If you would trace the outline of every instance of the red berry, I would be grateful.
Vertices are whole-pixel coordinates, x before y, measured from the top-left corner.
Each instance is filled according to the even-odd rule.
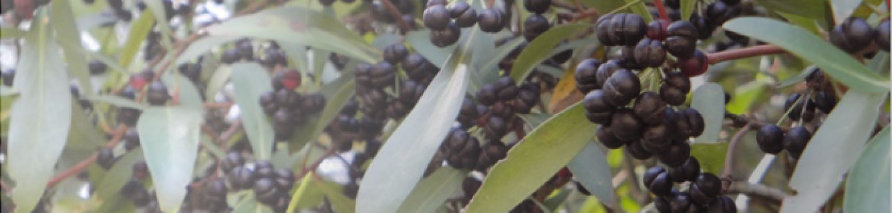
[[[678,62],[678,67],[685,75],[689,77],[693,77],[698,76],[706,72],[708,67],[707,58],[700,50],[694,52],[693,56],[686,59],[682,59],[682,60]]]

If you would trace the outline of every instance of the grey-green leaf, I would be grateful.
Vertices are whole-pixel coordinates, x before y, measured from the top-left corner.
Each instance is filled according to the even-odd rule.
[[[440,48],[433,45],[430,41],[430,31],[428,30],[410,31],[406,36],[406,40],[417,53],[421,55],[426,59],[439,68],[441,68],[446,60],[449,56],[455,49],[456,45]]]
[[[595,142],[590,142],[585,145],[584,149],[573,158],[567,166],[574,176],[583,186],[603,203],[613,207],[619,207],[614,193],[614,189],[612,183],[612,173],[605,157],[604,152]]]
[[[585,111],[581,104],[577,103],[554,116],[533,130],[509,151],[506,158],[495,165],[487,176],[482,185],[466,208],[466,212],[472,213],[483,212],[508,212],[516,205],[522,201],[555,173],[570,162],[591,140],[595,135],[595,125],[589,122],[584,115]]]
[[[890,128],[887,126],[869,142],[852,169],[849,174],[845,186],[845,195],[843,208],[845,212],[890,212],[890,172],[890,135]]]
[[[690,20],[691,15],[692,15],[695,8],[696,4],[699,1],[695,0],[681,0],[680,4],[681,10],[681,16],[682,20]]]
[[[398,212],[403,213],[428,212],[433,212],[458,190],[461,188],[463,180],[466,176],[467,172],[448,167],[444,167],[439,169],[419,183],[417,187],[412,191],[404,203],[400,207]]]
[[[865,93],[849,90],[843,97],[818,130],[812,137],[797,164],[794,172],[790,180],[790,187],[798,193],[785,199],[781,208],[781,212],[813,212],[818,210],[837,188],[842,179],[843,174],[852,166],[868,139],[878,117],[879,107],[888,95],[884,94]]]
[[[835,23],[841,23],[847,18],[853,14],[853,13],[861,4],[863,0],[830,0],[830,6],[831,6]]]
[[[824,70],[828,75],[854,89],[869,92],[885,92],[889,90],[889,78],[880,76],[847,54],[818,37],[799,27],[766,18],[754,18],[749,17],[733,19],[724,24],[724,28],[731,31],[779,46],[793,54],[811,62]]]
[[[367,170],[358,193],[356,211],[361,212],[395,212],[410,193],[421,178],[428,163],[445,137],[458,114],[467,86],[468,72],[475,72],[470,64],[472,56],[471,45],[475,36],[486,36],[475,27],[469,35],[450,56],[422,96],[417,104],[387,140]]]
[[[161,211],[176,212],[185,198],[187,185],[191,182],[193,169],[197,154],[197,150],[199,142],[200,126],[203,120],[203,112],[199,109],[182,106],[173,107],[152,107],[145,109],[138,120],[137,127],[144,154],[155,188]]]
[[[84,55],[79,53],[84,52],[81,42],[80,32],[77,28],[74,15],[69,1],[53,1],[51,5],[53,9],[52,15],[53,26],[57,33],[64,36],[57,37],[57,41],[65,52],[65,60],[70,71],[78,80],[80,87],[80,91],[88,97],[94,94],[93,88],[89,78],[89,73],[87,69],[87,63]]]
[[[8,159],[6,171],[11,179],[17,182],[11,197],[16,205],[16,212],[30,212],[38,202],[43,194],[47,182],[53,174],[54,167],[65,146],[70,126],[71,112],[71,96],[68,86],[68,79],[60,53],[60,49],[53,40],[53,32],[49,25],[50,21],[45,10],[41,8],[34,17],[30,30],[25,37],[16,75],[13,86],[20,94],[12,106],[8,134]]]
[[[270,78],[265,69],[261,66],[255,63],[238,63],[232,65],[231,81],[233,85],[235,102],[237,103],[241,112],[241,119],[253,151],[255,155],[258,159],[268,160],[271,156],[272,149],[274,144],[274,132],[263,111],[259,103],[260,96],[266,92],[271,92],[272,88]]]
[[[793,14],[813,19],[819,20],[823,20],[825,16],[825,6],[824,2],[816,2],[812,0],[785,0],[781,1],[773,0],[754,0],[758,5],[763,6],[771,11],[782,12]]]
[[[721,86],[715,83],[707,83],[700,86],[694,90],[693,94],[691,107],[697,110],[703,118],[705,127],[703,133],[695,139],[695,142],[700,143],[706,143],[717,142],[724,118],[725,108],[724,104],[715,104],[718,103],[724,103],[724,92]]]
[[[578,23],[576,24],[570,24],[554,27],[545,32],[529,43],[527,47],[520,53],[515,62],[510,73],[512,78],[517,82],[521,82],[534,70],[535,66],[541,63],[553,55],[548,51],[541,51],[554,48],[562,41],[574,35],[587,29],[589,24]]]

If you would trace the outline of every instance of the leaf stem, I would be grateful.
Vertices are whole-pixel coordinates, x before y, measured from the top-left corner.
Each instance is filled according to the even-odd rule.
[[[664,7],[662,0],[654,0],[654,2],[653,2],[657,9],[660,16],[660,19],[667,21],[671,21],[670,20]]]
[[[734,49],[718,52],[708,54],[707,56],[709,64],[714,64],[719,63],[724,61],[733,60],[750,57],[757,56],[785,53],[785,50],[775,45],[768,44],[764,45],[758,45],[745,48],[738,49]]]
[[[98,152],[85,159],[78,163],[74,166],[54,177],[48,182],[46,188],[51,188],[65,179],[75,174],[80,173],[84,169],[93,163],[97,160]],[[111,148],[117,145],[120,141],[127,129],[126,125],[121,124],[114,133],[112,138],[106,143],[105,148]]]

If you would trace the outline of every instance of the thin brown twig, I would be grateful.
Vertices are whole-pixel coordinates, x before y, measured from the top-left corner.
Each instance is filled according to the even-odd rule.
[[[575,5],[565,2],[556,0],[552,0],[551,2],[553,6],[565,9],[572,11],[577,11],[582,10],[577,6],[579,5]]]
[[[577,22],[583,19],[591,17],[596,17],[598,16],[598,12],[593,8],[591,8],[584,10],[579,12],[579,13],[572,14],[572,17],[571,22]]]
[[[761,45],[753,46],[745,48],[738,49],[734,49],[718,52],[708,54],[707,56],[709,64],[714,64],[725,61],[738,59],[756,56],[760,56],[764,55],[785,53],[785,50],[775,45],[767,44],[765,45]]]
[[[725,193],[738,194],[747,194],[745,195],[760,197],[769,199],[780,202],[789,195],[779,189],[759,184],[738,181],[731,183]]]
[[[730,140],[729,143],[723,170],[722,177],[730,178],[731,174],[733,171],[733,160],[737,156],[735,156],[737,144],[745,133],[749,131],[752,127],[752,123],[748,123],[736,133],[733,136]]]
[[[390,14],[400,26],[402,33],[406,33],[410,30],[410,26],[402,19],[402,15],[401,13],[395,5],[389,0],[380,0],[388,10]]]
[[[94,153],[94,154],[78,163],[74,166],[53,177],[47,184],[46,188],[50,188],[54,186],[68,177],[81,172],[84,169],[96,161],[98,153]],[[126,125],[121,124],[114,133],[113,137],[106,143],[105,148],[111,148],[117,145],[120,141],[127,129]]]
[[[221,103],[205,103],[203,104],[205,108],[210,108],[214,109],[219,108],[227,108],[235,104],[231,102],[223,102]]]

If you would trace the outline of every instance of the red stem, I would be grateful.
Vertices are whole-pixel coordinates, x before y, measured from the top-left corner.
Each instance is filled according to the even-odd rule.
[[[769,44],[764,45],[760,45],[739,49],[735,49],[712,53],[708,54],[707,57],[710,64],[715,64],[724,61],[764,55],[785,53],[785,50],[777,46]]]
[[[662,0],[654,0],[654,4],[656,7],[660,16],[660,18],[668,22],[669,20],[667,13],[662,2]]]

